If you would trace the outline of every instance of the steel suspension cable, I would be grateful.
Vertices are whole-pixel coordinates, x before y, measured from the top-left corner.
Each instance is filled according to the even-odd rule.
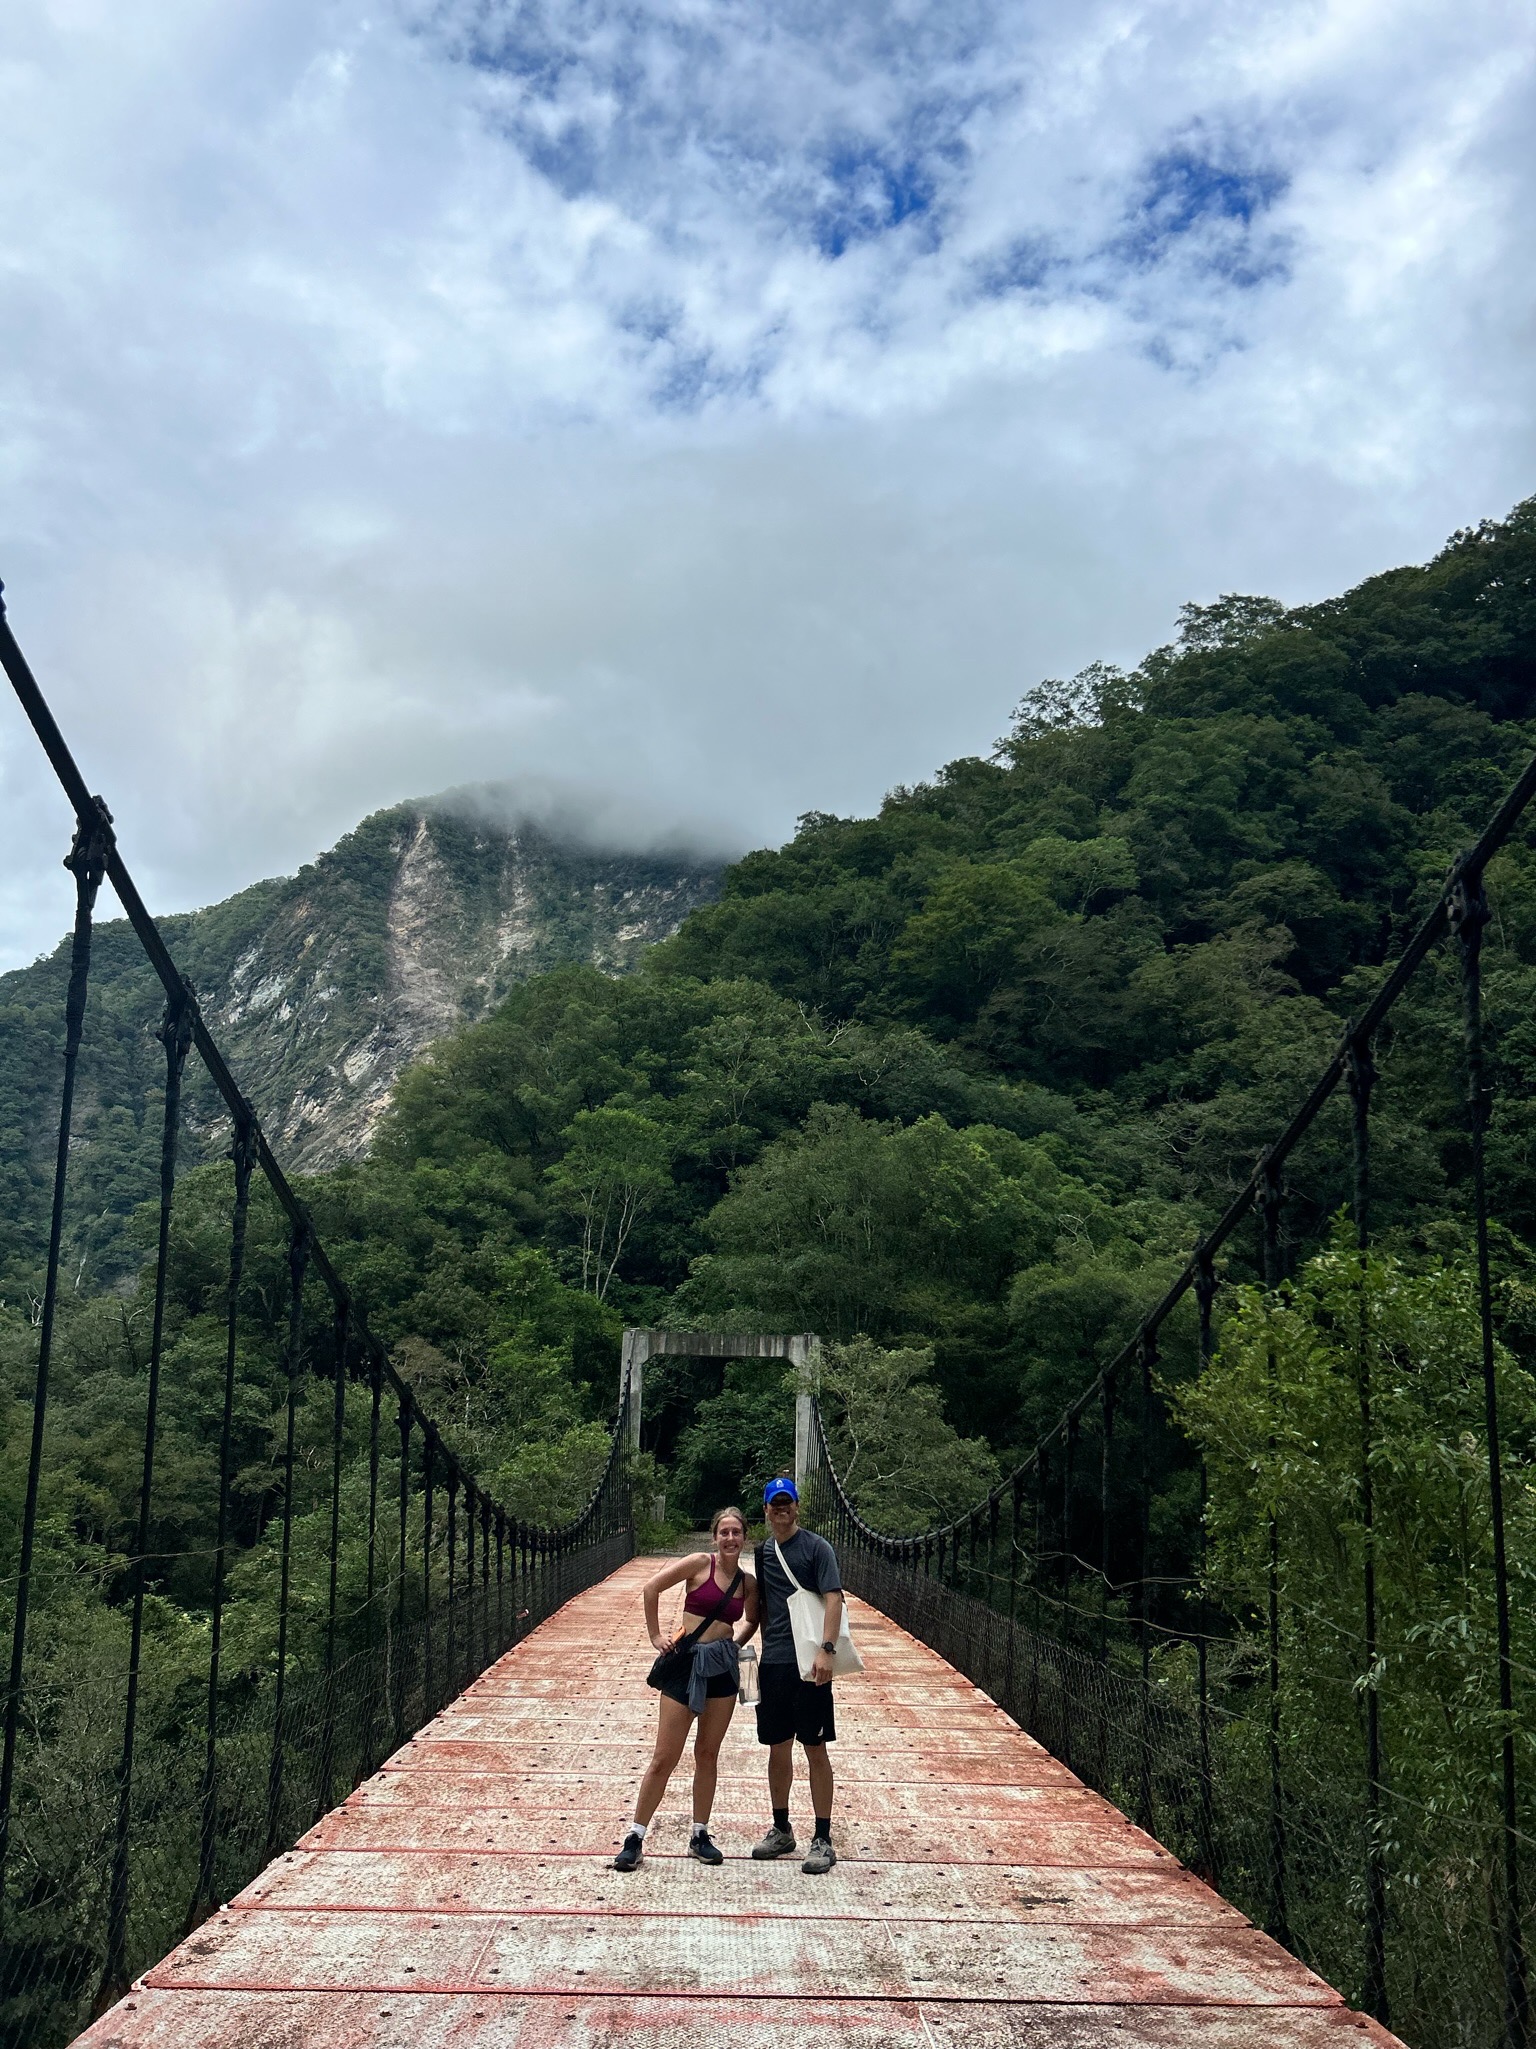
[[[408,1396],[399,1400],[397,1414],[399,1445],[398,1561],[396,1603],[396,1641],[394,1659],[394,1720],[396,1745],[403,1743],[405,1734],[405,1670],[404,1665],[408,1591],[408,1524],[412,1406]]]
[[[218,1744],[223,1613],[226,1588],[238,1331],[239,1300],[246,1248],[251,1174],[255,1164],[254,1116],[248,1113],[235,1121],[231,1152],[234,1180],[223,1392],[219,1446],[219,1482],[208,1679],[206,1749],[201,1795],[201,1845],[196,1886],[188,1911],[188,1926],[195,1925],[202,1907],[213,1908],[217,1835]]]
[[[315,1816],[318,1820],[332,1805],[336,1730],[336,1685],[337,1619],[340,1552],[340,1506],[345,1407],[351,1327],[350,1300],[345,1296],[336,1303],[333,1321],[333,1363],[332,1442],[327,1611],[324,1660],[324,1702],[322,1728],[322,1748]]]
[[[1197,1722],[1200,1764],[1202,1853],[1207,1874],[1214,1885],[1218,1878],[1210,1732],[1210,1618],[1208,1592],[1208,1541],[1209,1479],[1206,1459],[1202,1450],[1199,1467],[1199,1511],[1198,1554],[1199,1600],[1196,1643],[1197,1677]],[[1197,1303],[1199,1364],[1202,1375],[1209,1367],[1214,1354],[1212,1317],[1217,1285],[1216,1270],[1208,1250],[1199,1252],[1194,1287]]]
[[[374,1743],[379,1707],[377,1664],[375,1655],[378,1631],[376,1607],[377,1585],[378,1502],[380,1470],[380,1431],[383,1378],[376,1350],[370,1347],[367,1357],[370,1401],[368,1450],[369,1484],[366,1577],[366,1638],[368,1654],[369,1692],[367,1707],[367,1745],[363,1754],[364,1770],[371,1769],[376,1755]]]
[[[490,1553],[492,1509],[489,1499],[482,1493],[480,1497],[481,1571],[482,1596],[481,1601],[482,1628],[481,1633],[481,1661],[482,1669],[491,1663],[490,1596]]]
[[[294,1468],[298,1387],[303,1355],[303,1289],[313,1236],[307,1224],[291,1234],[288,1254],[289,1298],[285,1369],[283,1496],[280,1545],[277,1664],[275,1679],[272,1744],[269,1767],[266,1847],[269,1855],[275,1853],[282,1839],[281,1820],[284,1789],[286,1730],[286,1700],[294,1495]]]
[[[1361,1678],[1366,1722],[1365,1941],[1362,2005],[1384,2027],[1390,2020],[1385,1958],[1386,1878],[1382,1832],[1382,1760],[1380,1732],[1374,1491],[1374,1438],[1368,1254],[1370,1241],[1370,1100],[1377,1076],[1369,1041],[1352,1036],[1347,1047],[1346,1078],[1351,1106],[1353,1207],[1359,1278],[1359,1306],[1356,1339],[1360,1445],[1359,1478],[1362,1549],[1361,1580],[1363,1667]]]
[[[447,1505],[446,1538],[447,1585],[446,1622],[447,1696],[451,1697],[457,1688],[458,1680],[456,1611],[457,1563],[457,1508],[460,1477],[457,1462],[449,1459],[446,1478]]]
[[[97,2005],[118,1994],[125,1984],[132,1796],[147,1578],[146,1566],[152,1506],[171,1228],[179,1138],[182,1077],[191,1042],[195,993],[184,983],[181,1003],[168,1004],[158,1033],[166,1058],[160,1161],[160,1193],[150,1351],[145,1409],[144,1444],[134,1553],[131,1566],[133,1592],[122,1745],[117,1777],[117,1812],[109,1896],[106,1955]]]
[[[423,1703],[425,1714],[435,1712],[436,1696],[433,1682],[432,1579],[433,1510],[435,1481],[435,1430],[423,1422]]]
[[[16,1599],[0,1761],[0,1933],[3,1929],[5,1887],[40,1483],[58,1292],[64,1209],[75,1086],[88,989],[94,907],[112,843],[110,814],[100,799],[87,797],[77,807],[78,824],[66,864],[75,879],[76,905],[67,996],[63,1083],[56,1149],[50,1225],[18,1568]],[[0,605],[0,635],[5,631],[4,612]]]

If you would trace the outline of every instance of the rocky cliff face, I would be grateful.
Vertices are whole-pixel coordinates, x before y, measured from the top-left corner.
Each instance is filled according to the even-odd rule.
[[[259,884],[220,904],[160,921],[174,956],[195,984],[209,1025],[286,1166],[316,1172],[365,1153],[401,1070],[440,1036],[491,1008],[514,983],[558,965],[584,963],[621,974],[718,890],[720,865],[679,856],[596,853],[525,822],[497,829],[430,800],[375,814],[298,876]],[[139,1257],[124,1229],[129,1212],[155,1194],[163,1057],[154,1037],[163,996],[125,920],[98,925],[71,1149],[70,1241],[84,1281],[126,1271]],[[0,1277],[33,1273],[45,1235],[68,961],[67,942],[53,955],[0,978]],[[185,1161],[225,1149],[228,1126],[194,1062],[187,1075]]]
[[[282,1156],[305,1170],[363,1154],[400,1071],[433,1041],[493,1006],[512,984],[556,965],[581,961],[615,974],[631,970],[646,947],[674,932],[690,910],[716,894],[718,868],[676,859],[597,854],[553,840],[532,824],[501,831],[458,819],[427,804],[378,814],[296,880],[276,913],[204,994],[209,1024],[230,1055]]]

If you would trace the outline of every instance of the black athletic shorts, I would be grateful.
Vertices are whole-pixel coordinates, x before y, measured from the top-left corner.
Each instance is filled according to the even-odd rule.
[[[759,1744],[770,1746],[797,1738],[804,1746],[815,1747],[836,1740],[832,1684],[819,1685],[801,1678],[797,1664],[760,1664],[757,1724]]]
[[[737,1695],[739,1691],[739,1680],[734,1674],[726,1673],[710,1677],[706,1682],[706,1697],[711,1699]],[[665,1697],[672,1699],[685,1706],[689,1706],[688,1674],[686,1672],[679,1683],[674,1686],[663,1686],[655,1689]],[[692,1659],[690,1655],[688,1664],[691,1669]]]

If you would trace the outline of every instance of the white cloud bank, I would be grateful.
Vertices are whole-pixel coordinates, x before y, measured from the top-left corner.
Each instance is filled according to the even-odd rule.
[[[1533,45],[1526,7],[1501,0],[1253,0],[992,0],[814,6],[807,0],[335,0],[327,8],[285,0],[11,0],[0,42],[0,561],[12,620],[153,904],[180,908],[300,862],[376,805],[458,784],[526,776],[596,822],[734,847],[781,837],[802,808],[858,809],[958,752],[984,750],[1032,681],[1165,638],[1180,600],[1235,588],[1314,598],[1405,558],[1533,490]],[[67,923],[66,815],[15,709],[0,703],[0,962],[26,959]]]

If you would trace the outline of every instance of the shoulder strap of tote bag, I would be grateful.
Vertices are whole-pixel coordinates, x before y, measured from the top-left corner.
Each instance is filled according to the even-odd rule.
[[[796,1594],[801,1594],[806,1591],[799,1583],[788,1564],[781,1547],[776,1540],[772,1540],[774,1555]]]

